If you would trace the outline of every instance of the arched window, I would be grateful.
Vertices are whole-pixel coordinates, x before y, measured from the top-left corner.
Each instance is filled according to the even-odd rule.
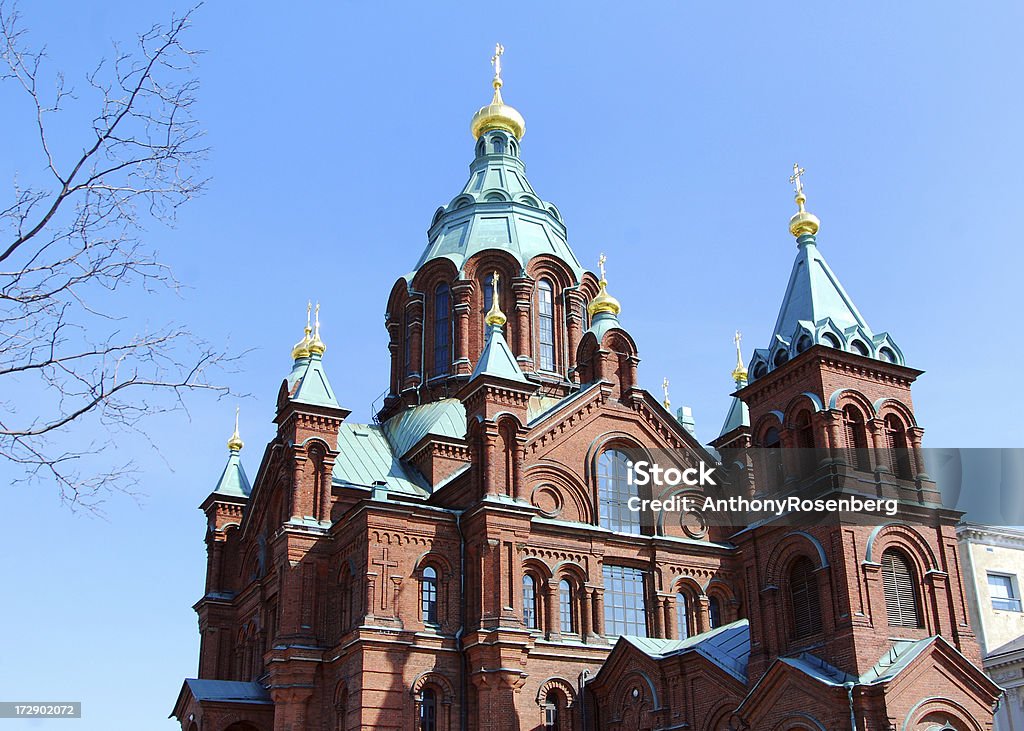
[[[538,285],[538,301],[537,305],[538,319],[539,364],[540,370],[555,371],[554,323],[553,287],[548,279],[541,279]]]
[[[690,635],[690,628],[687,596],[681,592],[677,592],[676,597],[676,610],[677,632],[678,639],[687,639]]]
[[[442,282],[435,288],[434,305],[434,375],[440,375],[447,374],[451,360],[451,331],[450,308],[450,290],[448,284]]]
[[[909,627],[921,627],[921,621],[913,573],[909,560],[902,552],[896,549],[887,549],[882,555],[882,574],[888,622],[890,626]]]
[[[720,599],[716,596],[711,596],[709,599],[709,620],[710,628],[713,629],[722,625],[721,604]]]
[[[897,363],[897,358],[894,351],[887,347],[882,347],[879,351],[879,355],[882,360],[891,363]]]
[[[867,437],[863,418],[859,410],[852,406],[846,406],[843,410],[843,424],[848,463],[858,471],[870,471],[870,462],[868,450]]]
[[[562,705],[560,694],[554,690],[549,690],[545,697],[544,708],[544,731],[558,731],[560,722],[560,706]]]
[[[505,143],[503,139],[496,135],[491,138],[493,153],[496,154],[505,154]]]
[[[782,487],[784,479],[780,435],[777,428],[771,427],[765,433],[763,440],[766,483],[769,489],[777,490]]]
[[[421,587],[421,613],[424,624],[436,625],[438,622],[438,579],[436,570],[432,566],[427,566],[422,570]]]
[[[437,731],[437,699],[435,691],[431,688],[425,688],[421,694],[419,726],[419,731]]]
[[[524,574],[523,579],[523,616],[524,626],[529,629],[538,629],[537,616],[537,601],[536,580],[531,574]]]
[[[408,316],[406,316],[403,331],[403,358],[404,364],[402,376],[403,378],[409,373],[411,364],[411,328]],[[401,378],[399,384],[399,390],[401,390]]]
[[[798,353],[802,353],[808,349],[813,345],[813,341],[810,335],[805,333],[798,338],[796,349]]]
[[[809,410],[803,410],[796,418],[795,426],[796,446],[798,450],[798,459],[801,470],[801,475],[806,476],[813,472],[817,464],[814,433]]]
[[[560,629],[562,633],[571,633],[575,632],[575,614],[573,604],[573,592],[571,584],[568,580],[563,579],[559,584],[559,601]]]
[[[840,340],[833,334],[827,332],[821,335],[821,339],[822,343],[830,347],[835,348],[840,348]]]
[[[788,352],[783,349],[779,349],[776,353],[773,359],[773,363],[775,367],[778,367],[785,363],[789,358]]]
[[[855,353],[862,356],[869,357],[869,351],[866,345],[862,341],[858,340],[853,340],[851,343],[851,350]]]
[[[629,509],[629,498],[638,496],[637,486],[629,484],[628,475],[629,459],[624,453],[610,448],[601,454],[598,461],[598,481],[600,509],[600,525],[611,530],[636,534],[640,534],[640,512]]]
[[[813,563],[808,557],[800,557],[792,566],[789,579],[789,589],[792,614],[792,630],[794,638],[798,639],[821,632],[822,627],[820,599]]]
[[[884,420],[886,443],[889,455],[890,466],[895,476],[904,479],[912,479],[912,474],[909,450],[904,426],[901,420],[893,414],[888,414]]]

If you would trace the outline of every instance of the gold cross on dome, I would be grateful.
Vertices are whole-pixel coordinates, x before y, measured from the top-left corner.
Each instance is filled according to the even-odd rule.
[[[803,188],[802,177],[805,173],[805,170],[796,163],[793,164],[793,174],[789,179],[795,186],[795,192],[799,195],[803,194]]]
[[[737,348],[739,348],[742,339],[742,335],[740,331],[736,330],[734,338],[734,342],[736,343]]]
[[[492,56],[491,62],[495,70],[495,79],[501,80],[501,57],[504,52],[504,48],[500,43],[496,43],[494,56]]]
[[[607,258],[604,253],[600,253],[599,260],[600,280],[606,280],[605,271],[605,265]]]
[[[669,398],[669,387],[670,383],[668,378],[666,376],[663,380],[662,384],[664,395],[665,401],[667,402]]]

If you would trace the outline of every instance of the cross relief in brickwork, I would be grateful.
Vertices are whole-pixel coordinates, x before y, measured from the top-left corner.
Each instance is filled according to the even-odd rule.
[[[384,611],[388,609],[388,596],[391,591],[397,591],[397,581],[394,582],[394,588],[389,588],[388,583],[386,579],[389,573],[389,570],[398,567],[398,561],[388,561],[389,548],[385,546],[382,550],[382,558],[373,560],[372,564],[379,567],[381,594],[381,607]]]

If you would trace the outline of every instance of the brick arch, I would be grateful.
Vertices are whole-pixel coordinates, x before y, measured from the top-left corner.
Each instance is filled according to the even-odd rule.
[[[538,690],[535,700],[538,705],[543,705],[549,691],[554,690],[560,691],[564,696],[566,700],[566,709],[572,708],[576,698],[576,691],[570,682],[563,678],[556,676],[552,676],[543,681]]]
[[[781,421],[786,428],[792,428],[795,424],[796,417],[804,411],[809,410],[812,414],[817,413],[823,410],[822,402],[818,396],[809,392],[803,392],[790,400],[784,410],[784,415]]]
[[[415,699],[427,686],[432,686],[441,690],[444,696],[443,701],[448,702],[453,702],[455,695],[453,683],[444,674],[432,669],[420,673],[413,681],[410,687],[410,693]]]
[[[878,400],[873,406],[878,417],[884,419],[886,415],[895,414],[903,423],[905,428],[911,428],[917,426],[915,417],[911,409],[905,404],[897,399],[891,397]]]
[[[651,705],[649,711],[653,712],[661,708],[656,686],[648,674],[641,669],[635,669],[623,675],[618,685],[616,703],[611,707],[620,709],[630,702],[630,690],[636,683],[636,679],[640,680],[640,685],[646,687]]]
[[[826,727],[814,716],[805,712],[795,712],[788,715],[772,727],[772,731],[827,731]]]
[[[825,550],[819,540],[810,534],[803,531],[792,531],[781,538],[774,548],[766,565],[766,581],[771,585],[780,586],[790,564],[800,556],[805,556],[811,559],[817,569],[827,568],[829,564]]]
[[[610,431],[604,433],[592,441],[587,450],[584,465],[584,476],[588,484],[596,485],[597,473],[597,460],[603,452],[609,449],[616,449],[627,453],[631,451],[641,453],[648,459],[651,459],[650,451],[640,440],[630,433],[622,431]]]
[[[973,714],[961,705],[950,699],[939,697],[929,697],[918,702],[908,713],[900,727],[900,731],[928,731],[943,721],[952,725],[959,731],[984,731],[982,726],[976,721]]]
[[[532,572],[542,581],[549,581],[554,575],[551,568],[541,559],[534,557],[528,557],[523,562],[523,568],[524,572]]]
[[[592,503],[588,498],[588,489],[576,479],[574,475],[567,471],[550,466],[541,464],[533,466],[524,472],[524,482],[528,485],[533,485],[530,489],[531,503],[535,494],[540,488],[549,487],[558,493],[558,497],[562,499],[561,514],[565,514],[566,507],[571,503],[580,522],[585,523],[594,523],[594,512]],[[566,519],[573,519],[568,514]]]
[[[668,585],[670,592],[674,594],[681,591],[692,594],[693,598],[704,594],[704,589],[695,577],[684,574],[674,575],[669,581]]]
[[[550,279],[555,287],[556,296],[563,290],[576,284],[576,278],[574,273],[564,261],[552,255],[542,254],[532,258],[526,265],[526,272],[529,277],[538,281],[543,277]]]
[[[900,522],[890,522],[876,527],[871,533],[867,542],[865,554],[865,562],[878,563],[885,550],[889,548],[901,548],[914,564],[918,574],[918,582],[929,570],[935,570],[939,568],[934,552],[922,535],[907,524]]]
[[[386,307],[386,311],[392,317],[399,317],[404,311],[405,307],[409,301],[410,297],[409,293],[410,283],[405,277],[400,277],[393,286],[389,295]]]
[[[450,561],[446,557],[441,554],[436,552],[431,549],[419,555],[416,559],[413,566],[413,574],[418,577],[426,566],[433,566],[440,569],[443,574],[437,578],[452,577],[455,571]]]
[[[733,728],[728,724],[733,712],[735,701],[727,700],[723,700],[716,705],[711,711],[706,714],[706,720],[701,731],[723,731]]]
[[[781,431],[784,427],[784,420],[785,416],[782,411],[772,410],[759,418],[754,424],[751,432],[755,437],[754,444],[758,445],[763,443],[765,433],[773,427]]]
[[[556,564],[551,570],[552,578],[560,582],[563,579],[568,579],[574,583],[574,589],[578,590],[586,584],[588,580],[588,576],[584,567],[574,561],[568,560],[563,560]]]
[[[842,410],[845,406],[852,405],[858,409],[864,418],[865,422],[875,417],[876,408],[864,394],[857,390],[852,388],[841,388],[833,392],[829,398],[828,403],[829,408],[835,410]]]

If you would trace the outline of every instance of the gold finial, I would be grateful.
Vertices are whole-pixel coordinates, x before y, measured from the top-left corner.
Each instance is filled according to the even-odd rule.
[[[228,448],[233,452],[238,452],[244,447],[244,443],[240,437],[239,432],[239,407],[236,407],[235,424],[233,433],[227,443]]]
[[[601,277],[599,282],[600,288],[599,292],[588,305],[588,311],[591,316],[604,312],[607,312],[617,316],[621,311],[621,305],[616,299],[607,293],[607,284],[605,268],[607,257],[602,253],[598,260]]]
[[[791,217],[789,227],[791,234],[798,238],[804,235],[815,235],[819,229],[821,221],[811,213],[805,210],[806,197],[804,191],[802,177],[806,171],[794,162],[793,173],[788,180],[795,186],[795,200],[798,206],[798,212]]]
[[[322,356],[326,349],[325,343],[321,340],[320,333],[320,324],[319,317],[320,303],[318,302],[315,307],[315,323],[313,337],[309,344],[308,348],[311,354],[321,355]]]
[[[492,303],[490,308],[486,315],[485,320],[487,325],[492,326],[503,327],[507,320],[507,318],[501,310],[499,300],[499,274],[496,270],[492,275]]]
[[[735,333],[734,340],[736,346],[737,360],[736,367],[732,373],[732,377],[738,386],[741,382],[745,383],[748,377],[748,373],[743,363],[741,348],[741,343],[742,337],[741,333],[738,329]]]
[[[292,354],[293,360],[310,357],[310,334],[312,330],[310,323],[310,316],[312,308],[311,301],[307,303],[307,321],[303,338],[293,347]]]
[[[494,93],[490,104],[479,109],[473,117],[471,123],[471,131],[475,139],[480,137],[484,132],[494,129],[505,130],[521,140],[525,133],[525,119],[516,109],[504,103],[500,91],[503,85],[503,81],[501,77],[502,67],[501,58],[504,53],[504,47],[498,42],[491,60],[494,70],[494,76],[492,82]]]
[[[669,380],[666,376],[663,380],[662,385],[664,396],[663,404],[666,410],[670,410],[671,406],[669,395]]]

